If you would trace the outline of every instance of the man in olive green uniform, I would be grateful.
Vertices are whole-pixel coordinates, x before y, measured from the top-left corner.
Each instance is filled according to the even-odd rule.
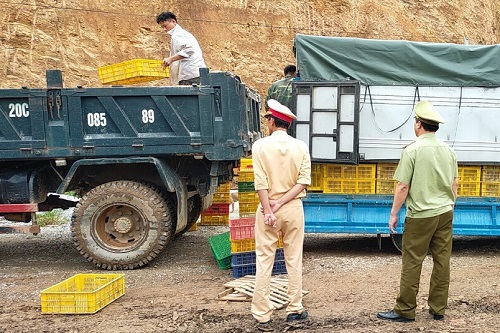
[[[311,164],[309,150],[305,143],[288,135],[287,130],[291,123],[296,117],[288,108],[275,100],[268,100],[269,112],[265,115],[270,135],[255,142],[252,148],[253,165],[255,178],[254,182],[260,201],[255,220],[256,272],[255,289],[251,306],[251,313],[261,327],[269,323],[274,309],[270,299],[270,282],[279,235],[282,235],[284,255],[289,280],[287,294],[289,301],[286,309],[288,322],[307,319],[308,315],[302,304],[302,266],[304,231],[304,212],[301,198],[306,196],[306,187],[311,183]]]
[[[421,101],[414,106],[416,115],[414,128],[417,139],[403,150],[400,161],[393,177],[398,181],[389,220],[389,229],[394,234],[398,223],[398,213],[404,202],[407,210],[404,226],[402,249],[402,264],[400,288],[395,307],[390,311],[377,313],[377,317],[381,319],[400,322],[415,321],[416,299],[419,287],[422,263],[429,249],[433,258],[433,267],[430,284],[428,300],[429,311],[435,320],[443,319],[447,304],[450,275],[450,259],[452,247],[452,231],[453,209],[457,195],[458,183],[458,166],[455,152],[447,145],[436,137],[435,133],[444,120],[429,101]]]
[[[265,103],[266,112],[269,108],[267,102],[271,99],[276,100],[290,109],[291,108],[292,94],[292,83],[296,76],[296,65],[287,65],[284,69],[284,78],[273,83],[268,90],[268,93],[266,97],[266,104]]]

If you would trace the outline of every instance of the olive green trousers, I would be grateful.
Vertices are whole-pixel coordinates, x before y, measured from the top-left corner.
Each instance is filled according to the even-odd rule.
[[[435,314],[443,315],[447,304],[450,276],[450,260],[452,248],[452,231],[453,211],[449,211],[438,216],[427,218],[411,218],[407,217],[405,220],[402,243],[402,264],[400,285],[400,289],[394,311],[407,318],[414,319],[416,307],[416,297],[418,293],[422,266],[423,261],[430,249],[433,260],[433,268],[430,283],[428,301],[428,305],[431,312]]]

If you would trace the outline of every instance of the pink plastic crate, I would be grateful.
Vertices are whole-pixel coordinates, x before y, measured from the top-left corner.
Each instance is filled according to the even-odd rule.
[[[230,220],[229,224],[230,232],[230,237],[231,241],[235,240],[250,239],[254,239],[255,236],[254,231],[255,221],[255,217],[250,217],[248,218],[244,218],[234,219]]]

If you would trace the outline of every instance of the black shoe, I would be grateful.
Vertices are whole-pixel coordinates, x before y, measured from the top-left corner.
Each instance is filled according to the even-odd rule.
[[[380,312],[377,314],[377,318],[384,320],[387,320],[395,322],[410,322],[415,320],[413,319],[407,318],[398,314],[398,313],[393,310],[385,312]]]
[[[286,321],[288,322],[306,320],[304,319],[308,318],[308,313],[305,309],[303,312],[299,313],[291,313],[287,316]]]
[[[444,315],[435,314],[430,308],[429,310],[429,312],[432,316],[433,314],[433,319],[436,320],[444,320]]]

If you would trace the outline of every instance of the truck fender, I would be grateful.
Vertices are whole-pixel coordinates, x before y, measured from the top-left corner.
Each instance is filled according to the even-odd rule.
[[[142,164],[149,163],[154,165],[167,191],[175,193],[177,197],[177,217],[175,233],[182,231],[187,225],[187,214],[188,210],[187,206],[188,192],[185,180],[180,177],[163,161],[154,157],[130,157],[126,158],[109,158],[83,159],[76,161],[71,167],[68,173],[58,188],[57,193],[65,193],[68,189],[69,184],[71,183],[78,169],[83,166],[93,165],[92,166],[115,164]]]

